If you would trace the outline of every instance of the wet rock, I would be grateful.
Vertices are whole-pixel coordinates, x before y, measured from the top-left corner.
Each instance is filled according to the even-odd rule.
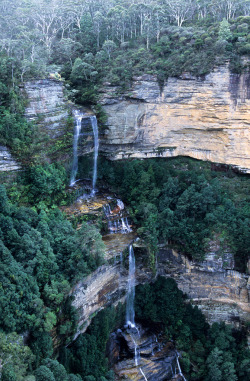
[[[145,381],[145,376],[148,381],[165,381],[174,379],[176,373],[176,380],[178,379],[182,380],[182,377],[178,377],[178,372],[176,360],[177,356],[174,346],[172,342],[158,341],[156,334],[151,330],[138,325],[140,334],[136,331],[124,328],[111,334],[108,346],[108,353],[109,361],[116,375],[116,379],[120,380],[124,379],[137,381],[141,380]],[[135,361],[135,355],[137,356]]]

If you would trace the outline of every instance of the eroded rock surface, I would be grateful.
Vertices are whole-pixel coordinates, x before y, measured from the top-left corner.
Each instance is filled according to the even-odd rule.
[[[44,132],[50,136],[50,138],[57,138],[64,134],[69,113],[69,108],[67,105],[66,99],[64,95],[64,82],[51,79],[44,79],[42,80],[38,80],[26,82],[24,86],[24,90],[28,99],[28,106],[26,107],[25,114],[27,120],[35,122],[39,127],[41,134]]]
[[[184,380],[179,374],[178,366],[176,361],[177,353],[172,342],[167,342],[162,338],[158,338],[156,334],[148,329],[138,326],[138,332],[133,332],[133,330],[119,329],[116,332],[112,333],[108,344],[108,354],[110,365],[114,371],[117,380],[125,379],[137,381],[146,381],[144,380],[153,381]]]
[[[0,172],[19,171],[17,170],[21,169],[20,164],[14,159],[9,150],[6,146],[0,146]]]
[[[196,263],[189,260],[184,256],[172,250],[166,249],[161,249],[158,256],[158,273],[163,276],[175,279],[179,288],[191,299],[192,304],[197,305],[204,313],[209,323],[224,321],[238,326],[241,320],[246,321],[250,321],[250,280],[248,275],[240,273],[229,268],[225,269],[219,266],[218,261],[212,262],[211,257],[202,263]]]
[[[102,101],[103,107],[108,116],[107,127],[101,141],[101,149],[110,159],[164,157],[185,156],[234,166],[250,174],[250,74],[239,75],[230,73],[227,67],[218,67],[201,81],[185,75],[183,79],[169,78],[161,92],[155,76],[145,75],[134,78],[131,90],[123,96],[119,98],[115,95],[117,88],[107,87],[102,89]]]

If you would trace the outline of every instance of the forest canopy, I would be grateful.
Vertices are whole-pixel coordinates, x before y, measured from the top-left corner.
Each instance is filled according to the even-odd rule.
[[[128,86],[132,76],[143,72],[156,74],[161,82],[169,76],[179,75],[184,71],[189,71],[196,75],[203,75],[210,71],[215,63],[231,59],[232,70],[239,71],[243,68],[238,56],[250,53],[249,29],[250,19],[250,0],[244,0],[147,0],[143,1],[137,0],[30,0],[26,1],[2,0],[0,4],[1,21],[0,48],[12,61],[12,70],[18,69],[19,80],[36,77],[40,78],[50,72],[59,71],[77,90],[85,88],[86,95],[75,93],[78,101],[96,103],[96,88],[104,81]]]

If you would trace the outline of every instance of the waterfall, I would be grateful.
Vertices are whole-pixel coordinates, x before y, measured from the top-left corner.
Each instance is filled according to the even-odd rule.
[[[135,297],[135,258],[134,254],[133,247],[131,244],[129,247],[129,267],[128,290],[127,294],[126,315],[126,324],[127,326],[136,330],[139,337],[140,337],[140,333],[138,328],[135,323],[134,299]],[[140,353],[137,348],[138,347],[136,341],[133,337],[133,336],[132,332],[130,335],[134,344],[134,352],[135,366],[138,366],[140,359]],[[145,380],[146,381],[148,381],[141,367],[139,369],[141,373]]]
[[[179,372],[179,375],[182,376],[183,380],[186,381],[187,381],[184,376],[181,369],[179,361],[179,355],[177,351],[177,355],[176,359]]]
[[[148,381],[144,373],[140,367],[140,371],[143,376],[145,380],[146,381]]]
[[[73,143],[73,161],[72,165],[70,182],[70,186],[72,186],[75,184],[76,180],[76,176],[78,169],[78,157],[77,153],[78,149],[78,141],[81,130],[81,124],[84,113],[82,113],[78,110],[73,110],[73,113],[75,120],[74,138]]]
[[[91,116],[90,118],[94,136],[94,160],[93,173],[92,190],[91,195],[94,196],[96,191],[95,186],[96,186],[97,174],[97,164],[98,154],[99,144],[98,131],[98,127],[97,120],[95,116]]]
[[[103,206],[103,210],[108,223],[109,234],[115,234],[119,233],[123,234],[127,234],[132,232],[132,230],[129,224],[128,218],[126,217],[122,217],[123,213],[122,211],[125,209],[124,203],[121,200],[117,199],[117,206],[115,209],[111,210],[110,204],[107,204]]]
[[[131,327],[134,328],[136,327],[135,324],[134,299],[135,297],[135,258],[134,254],[133,247],[131,244],[129,247],[129,268],[128,289],[127,295],[126,314],[126,324]]]
[[[120,211],[124,209],[124,202],[123,204],[122,200],[117,199],[117,206],[119,207]]]

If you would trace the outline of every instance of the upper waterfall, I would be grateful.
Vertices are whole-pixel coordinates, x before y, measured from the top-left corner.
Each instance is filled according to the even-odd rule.
[[[82,119],[84,115],[84,113],[82,113],[78,110],[73,110],[73,113],[75,121],[74,137],[73,144],[73,161],[72,165],[70,182],[70,186],[73,186],[76,180],[76,176],[78,169],[78,141],[81,130]]]
[[[97,120],[95,116],[91,116],[90,118],[93,131],[94,139],[94,162],[93,171],[92,190],[91,195],[94,196],[96,191],[95,186],[96,186],[97,174],[97,162],[98,158],[99,142],[98,131],[98,127]]]

